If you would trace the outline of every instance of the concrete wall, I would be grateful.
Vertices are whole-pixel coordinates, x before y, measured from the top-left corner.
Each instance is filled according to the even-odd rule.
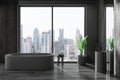
[[[4,62],[4,55],[8,53],[15,52],[17,51],[17,47],[16,49],[17,45],[17,8],[16,6],[17,2],[15,2],[17,1],[13,2],[9,1],[11,2],[7,1],[6,3],[6,0],[2,1],[0,1],[0,62]]]
[[[98,25],[97,12],[97,3],[91,4],[93,3],[89,4],[91,3],[87,4],[86,17],[86,35],[88,35],[88,42],[86,52],[87,50],[87,58],[88,56],[87,60],[88,58],[87,62],[93,64],[94,64],[95,54],[94,50],[95,52],[95,48],[98,42],[98,28],[97,23]]]
[[[120,78],[119,74],[120,76],[120,0],[114,0],[114,10],[115,20],[114,18],[115,22],[115,75]]]
[[[98,35],[98,43],[102,44],[102,50],[105,50],[106,48],[106,7],[104,3],[104,0],[99,0],[98,3],[98,32],[99,30]]]

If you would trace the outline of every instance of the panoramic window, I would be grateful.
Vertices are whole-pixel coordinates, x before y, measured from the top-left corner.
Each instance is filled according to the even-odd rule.
[[[77,58],[80,53],[78,49],[77,50],[76,37],[80,39],[81,40],[84,36],[84,21],[85,13],[84,7],[20,7],[20,26],[21,30],[20,37],[21,41],[20,46],[20,52],[23,53],[53,53],[55,57],[54,59],[56,62],[57,58],[58,54],[59,54],[63,53],[65,57],[64,56],[64,61],[71,61],[69,62],[77,61]]]
[[[106,45],[108,45],[109,46],[109,50],[110,48],[110,39],[114,37],[114,14],[113,7],[106,7]]]

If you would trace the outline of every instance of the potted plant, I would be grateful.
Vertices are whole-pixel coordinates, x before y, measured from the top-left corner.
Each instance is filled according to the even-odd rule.
[[[110,52],[110,73],[113,74],[114,72],[114,38],[112,36],[109,40]]]
[[[113,53],[114,53],[114,38],[112,36],[109,40],[110,51]]]
[[[86,56],[82,54],[84,54],[84,50],[87,44],[87,36],[86,36],[81,40],[78,38],[76,38],[77,42],[76,40],[77,44],[77,47],[80,52],[80,55],[78,55],[78,64],[81,65],[85,65],[86,61]]]

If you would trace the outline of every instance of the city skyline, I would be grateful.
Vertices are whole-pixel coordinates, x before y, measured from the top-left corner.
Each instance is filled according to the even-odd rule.
[[[52,12],[51,7],[20,7],[20,12],[21,18],[20,20],[21,24],[23,27],[24,28],[22,32],[23,32],[24,36],[23,34],[23,37],[30,36],[32,36],[32,33],[35,27],[37,27],[38,28],[40,33],[44,31],[45,32],[52,29],[52,26],[56,34],[54,34],[55,38],[56,41],[59,35],[60,34],[56,32],[59,32],[59,28],[63,28],[65,32],[65,35],[63,35],[67,38],[72,37],[72,38],[76,35],[72,33],[75,33],[75,28],[77,28],[81,29],[81,34],[84,35],[84,16],[85,16],[84,14],[85,10],[84,12],[84,7],[56,7],[52,9],[54,9],[53,14],[54,14],[53,17],[53,27],[52,24],[52,18],[51,14]],[[69,32],[68,30],[69,28]]]
[[[76,37],[76,30],[79,30],[81,35],[83,34],[81,34],[81,30],[79,30],[79,28],[75,28],[75,32],[74,35],[75,35],[74,37],[72,37],[70,36],[70,37],[67,37],[65,36],[65,38],[74,39],[75,40]],[[54,38],[57,38],[57,39],[54,39],[55,41],[58,41],[58,37],[59,37],[59,35],[58,36],[55,36],[56,33],[55,32],[57,32],[57,34],[61,34],[59,33],[59,29],[58,29],[58,32],[54,30],[53,31],[54,34],[53,34]],[[34,35],[32,33],[35,32],[33,31],[31,32],[31,35],[26,36],[22,34],[22,36],[23,38],[32,37],[33,40],[33,37],[32,36]],[[44,32],[52,31],[52,30],[46,30],[46,31],[43,31],[41,32],[39,31],[39,34],[45,33]],[[36,28],[39,30],[39,28],[38,27],[36,27],[32,29],[34,30]],[[63,28],[60,28],[60,29],[63,29]],[[23,30],[22,28],[21,30]],[[64,32],[66,31],[64,30]],[[21,32],[22,33],[23,31]],[[23,26],[22,26],[23,27]],[[67,32],[67,31],[66,32]],[[65,34],[64,35],[65,35]]]
[[[81,37],[81,39],[84,35],[81,34],[79,29],[77,27],[76,29],[75,32],[76,30],[75,34],[76,36],[74,36],[74,38],[70,38],[64,37],[64,39],[73,39],[73,41],[75,37],[75,40],[77,35],[77,37]],[[49,31],[44,31],[40,33],[39,31],[39,36],[40,36],[44,33],[51,31],[53,31],[51,30],[47,30]],[[31,37],[33,41],[33,35],[29,36],[23,37],[25,35],[22,35],[22,38],[25,38],[23,39]],[[57,40],[54,39],[54,41],[57,41],[59,40],[59,36],[58,35]],[[33,34],[35,29],[36,29],[40,30],[37,28],[34,28],[33,32],[32,32]],[[80,33],[82,36],[76,34]],[[59,35],[61,35],[60,32],[59,33],[58,31]],[[59,29],[59,30],[63,29],[64,30],[63,28]],[[55,33],[56,32],[54,32],[53,36]],[[54,31],[55,31],[54,29],[53,32]],[[51,34],[52,34],[52,33],[51,32]],[[55,36],[54,35],[54,37],[55,37]]]
[[[21,51],[23,53],[51,53],[52,51],[52,34],[51,30],[49,30],[46,32],[42,32],[40,35],[39,30],[40,29],[36,28],[33,30],[33,36],[29,37],[31,36],[29,36],[25,38],[24,39],[21,35],[21,40],[22,38],[21,42],[22,46],[20,47],[22,48]],[[78,53],[79,53],[77,48],[75,47],[76,45],[74,39],[66,38],[64,36],[64,29],[59,29],[59,34],[58,41],[54,41],[53,39],[53,50],[54,56],[56,56],[62,52],[63,52],[66,58],[66,60],[76,60],[77,58]],[[76,37],[77,37],[81,40],[83,36],[82,35],[81,33],[80,35],[80,31],[77,27],[76,31],[76,35],[75,33]]]

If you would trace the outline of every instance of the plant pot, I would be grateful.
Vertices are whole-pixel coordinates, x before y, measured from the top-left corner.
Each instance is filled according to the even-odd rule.
[[[86,63],[86,56],[84,55],[78,55],[78,65],[85,65]]]
[[[110,51],[110,74],[114,74],[114,51]]]

